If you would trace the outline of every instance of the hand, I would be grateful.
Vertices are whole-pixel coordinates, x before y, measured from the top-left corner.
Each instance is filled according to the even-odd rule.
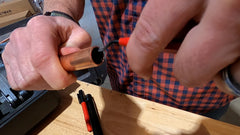
[[[63,69],[59,60],[59,56],[68,54],[79,50],[79,49],[87,47],[91,45],[91,39],[88,33],[81,28],[74,22],[70,20],[63,17],[38,16],[31,19],[28,23],[26,27],[19,28],[12,32],[9,43],[6,46],[4,51],[2,55],[6,70],[7,74],[7,78],[11,87],[16,90],[23,89],[25,90],[62,89],[66,87],[75,81],[76,81],[76,77],[72,73],[68,72]]]
[[[174,37],[178,34],[188,21],[192,19],[199,22],[198,24],[190,30],[181,45],[176,55],[174,63],[174,73],[180,83],[186,86],[200,86],[217,77],[218,72],[229,65],[234,63],[239,59],[240,53],[240,21],[239,16],[240,12],[239,8],[240,4],[240,0],[206,0],[202,1],[176,0],[167,1],[163,0],[149,0],[144,9],[130,38],[127,48],[127,54],[129,63],[132,70],[145,79],[149,79],[152,74],[152,66],[157,57]],[[232,74],[240,73],[239,69],[233,72]]]

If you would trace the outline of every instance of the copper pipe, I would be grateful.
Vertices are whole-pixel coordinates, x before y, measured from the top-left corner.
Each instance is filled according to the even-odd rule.
[[[90,48],[86,48],[74,53],[68,55],[62,56],[60,58],[61,63],[64,69],[68,71],[73,71],[85,69],[89,68],[96,67],[102,64],[104,60],[104,56],[103,52],[100,52],[98,51],[99,47],[88,47]]]
[[[0,43],[4,43],[10,40],[8,39],[10,38],[7,38],[1,41],[0,42]]]

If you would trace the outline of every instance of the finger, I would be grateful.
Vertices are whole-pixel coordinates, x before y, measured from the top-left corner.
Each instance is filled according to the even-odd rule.
[[[13,56],[10,55],[6,52],[8,51],[3,51],[2,55],[3,63],[4,61],[4,66],[6,71],[7,79],[9,84],[12,88],[16,88],[17,89],[18,87],[13,76],[13,72],[11,72],[9,64],[11,64],[8,62],[13,62],[14,59],[10,61],[11,60],[7,60],[7,59],[11,59]],[[10,41],[6,47],[5,45],[5,50],[9,49],[8,48],[8,46],[12,46],[10,45]]]
[[[60,48],[60,55],[65,55],[76,52],[80,50],[80,48],[76,47],[64,47]]]
[[[182,44],[176,56],[174,63],[174,71],[175,75],[183,85],[188,86],[200,86],[204,84],[213,79],[216,74],[225,67],[232,63],[236,61],[240,54],[239,52],[240,48],[239,31],[238,29],[240,25],[240,20],[235,19],[240,13],[235,5],[237,4],[232,4],[227,1],[210,1],[209,5],[199,25],[189,32],[189,33]]]
[[[91,38],[90,36],[86,31],[79,27],[77,27],[71,31],[70,35],[67,36],[68,40],[64,43],[63,44],[60,49],[60,55],[66,55],[80,50],[81,49],[86,48],[91,46]]]
[[[91,38],[89,34],[83,29],[77,25],[74,25],[71,31],[67,31],[70,32],[66,34],[67,38],[67,41],[64,43],[63,44],[68,47],[77,47],[82,49],[83,48],[89,47],[91,44]],[[65,31],[63,30],[59,31],[61,32]],[[64,34],[63,32],[62,34]]]
[[[78,51],[79,51],[79,49],[87,48],[87,47],[91,46],[91,36],[83,29],[76,24],[74,24],[70,26],[72,27],[66,29],[66,27],[60,27],[59,31],[62,41],[60,51],[60,55],[64,55]],[[64,26],[66,24],[60,24],[62,23],[60,21],[59,24]]]
[[[28,54],[27,57],[25,55],[21,55],[21,53],[16,56],[18,56],[17,65],[15,66],[11,66],[12,68],[18,67],[18,71],[15,73],[16,75],[19,74],[19,76],[22,76],[22,79],[16,81],[18,85],[19,89],[30,90],[41,90],[48,89],[48,90],[52,89],[50,85],[42,78],[41,74],[37,72],[35,68],[33,66],[31,62],[30,56]],[[19,51],[20,52],[22,52],[20,48]],[[15,69],[11,69],[13,70]],[[16,78],[18,78],[17,76]]]
[[[127,52],[128,60],[129,64],[133,71],[134,71],[139,75],[147,79],[151,76],[152,72],[152,67],[153,63],[159,54],[174,37],[184,26],[187,22],[201,11],[203,5],[203,1],[185,1],[187,0],[182,1],[174,0],[170,1],[160,0],[149,0],[144,8],[138,21],[136,27],[131,35],[127,48]]]
[[[12,32],[12,33],[10,37],[11,38],[10,42],[6,45],[4,53],[2,54],[5,68],[7,75],[8,82],[12,89],[17,90],[40,90],[48,88],[50,88],[42,78],[41,80],[41,76],[33,70],[29,61],[27,55],[23,55],[19,54],[19,52],[23,52],[28,55],[28,50],[24,50],[22,44],[24,44],[25,45],[29,45],[27,41],[28,40],[23,40],[21,37],[22,33],[26,33],[23,35],[28,36],[24,28],[19,28]],[[18,44],[20,38],[22,45]]]
[[[10,40],[7,45],[6,45],[3,53],[2,56],[5,68],[7,74],[7,78],[10,86],[14,89],[18,90],[20,89],[19,82],[24,82],[22,74],[19,72],[20,70],[18,63],[18,46],[15,46],[16,42],[18,42],[19,36],[19,35],[21,35],[16,33],[21,33],[23,32],[23,28],[18,28],[11,34],[9,39],[17,39],[15,40]]]

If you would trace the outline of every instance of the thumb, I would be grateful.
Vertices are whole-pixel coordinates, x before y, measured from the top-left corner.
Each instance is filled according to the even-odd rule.
[[[197,26],[190,31],[184,40],[178,52],[174,61],[174,73],[176,77],[184,86],[193,87],[198,86],[202,86],[208,82],[214,79],[217,74],[223,69],[229,65],[234,63],[239,57],[239,45],[240,41],[239,36],[239,29],[240,23],[238,19],[235,18],[239,16],[239,9],[240,1],[211,1],[206,9],[205,13],[202,18],[198,26]]]
[[[131,68],[134,72],[145,79],[149,79],[151,77],[152,73],[153,64],[159,54],[176,35],[186,24],[193,17],[200,12],[203,1],[182,1],[174,0],[170,2],[162,0],[149,0],[143,10],[137,23],[136,27],[131,35],[129,42],[126,49],[127,53],[128,61]]]
[[[60,48],[60,54],[63,55],[64,55],[75,52],[81,49],[89,47],[91,44],[91,37],[88,33],[87,31],[86,31],[78,25],[75,23],[73,23],[70,28],[67,28],[70,30],[65,31],[61,30],[59,31],[63,36],[65,38],[62,38],[63,42],[63,43]],[[66,27],[61,27],[64,28]]]

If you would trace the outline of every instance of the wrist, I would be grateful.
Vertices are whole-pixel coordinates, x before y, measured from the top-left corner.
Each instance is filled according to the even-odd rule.
[[[73,17],[66,13],[59,11],[54,11],[56,10],[49,12],[48,11],[44,13],[44,15],[49,16],[60,16],[66,18],[75,22],[78,24],[79,24],[78,21],[76,21]]]
[[[84,6],[85,0],[73,0],[69,1],[63,0],[44,0],[44,12],[42,13],[54,11],[58,11],[63,12],[69,15],[77,22],[82,17],[83,13]]]

